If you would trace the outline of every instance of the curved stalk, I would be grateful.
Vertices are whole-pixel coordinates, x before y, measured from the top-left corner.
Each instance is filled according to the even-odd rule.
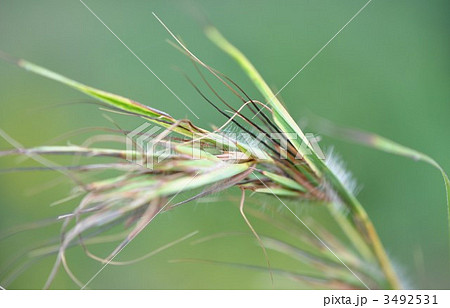
[[[358,221],[354,221],[355,226],[362,231],[369,241],[370,246],[372,247],[373,251],[390,287],[393,289],[402,289],[401,284],[395,272],[387,255],[383,245],[367,213],[357,199],[352,196],[352,208],[355,210],[353,220],[360,220]],[[363,228],[362,230],[361,225]]]

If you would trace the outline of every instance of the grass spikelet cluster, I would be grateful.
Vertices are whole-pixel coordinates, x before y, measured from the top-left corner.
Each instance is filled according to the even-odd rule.
[[[262,94],[266,104],[250,98],[236,83],[200,60],[167,29],[177,43],[180,50],[192,60],[207,87],[211,90],[213,98],[209,97],[197,86],[193,85],[203,99],[226,118],[226,124],[214,129],[204,129],[185,119],[177,119],[166,113],[126,98],[91,87],[24,60],[13,61],[21,68],[64,84],[96,99],[103,108],[112,112],[136,117],[161,129],[152,134],[138,133],[138,138],[152,141],[153,151],[149,151],[137,142],[129,147],[127,136],[131,133],[119,129],[105,139],[117,142],[118,148],[74,145],[25,148],[1,131],[1,135],[13,145],[16,149],[0,152],[0,156],[13,155],[27,156],[46,166],[63,173],[75,182],[74,196],[84,196],[72,213],[58,217],[63,224],[59,243],[33,252],[35,256],[57,254],[56,262],[45,287],[49,287],[61,265],[78,285],[85,286],[70,269],[65,257],[66,250],[75,245],[81,245],[89,256],[104,264],[114,264],[113,258],[159,214],[200,198],[235,187],[242,191],[241,198],[235,201],[250,231],[263,250],[267,263],[266,267],[247,264],[223,263],[207,260],[181,259],[177,262],[205,262],[265,271],[272,275],[282,275],[300,282],[304,287],[349,289],[357,288],[402,288],[400,283],[369,218],[348,184],[348,174],[342,170],[338,172],[322,159],[290,115],[247,58],[215,29],[210,27],[205,30],[209,38],[237,61]],[[88,248],[105,229],[122,222],[128,231],[114,251],[105,258],[94,255]],[[246,197],[249,193],[271,196],[271,202],[284,205],[283,213],[275,218],[254,206],[244,207],[252,198]],[[307,203],[324,209],[329,214],[329,222],[317,221],[310,217],[301,218],[288,206],[288,202],[302,204]],[[88,160],[98,157],[107,158],[107,162],[68,166],[59,166],[46,159],[47,155],[85,156]],[[245,213],[268,223],[295,240],[293,242],[258,234]],[[304,270],[295,272],[282,269],[271,263],[268,251],[276,251],[300,262]],[[233,107],[232,103],[224,100],[208,81],[210,77],[219,80],[240,102],[240,107]],[[115,170],[115,176],[87,182],[78,174],[96,172],[100,170]],[[249,138],[235,138],[225,131],[230,123]],[[197,244],[224,236],[220,234],[197,240]],[[172,202],[180,194],[190,194],[188,198],[178,202]],[[188,239],[195,234],[191,234],[177,241]],[[166,151],[162,160],[160,151]],[[226,106],[232,113],[223,111]]]

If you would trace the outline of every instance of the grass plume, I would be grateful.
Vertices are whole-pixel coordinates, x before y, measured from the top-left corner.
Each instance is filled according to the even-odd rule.
[[[208,97],[196,84],[192,85],[203,99],[226,118],[226,123],[219,128],[205,129],[186,119],[177,119],[166,113],[121,96],[88,86],[25,60],[7,59],[23,69],[64,84],[97,100],[106,110],[138,118],[161,128],[155,134],[139,133],[138,137],[152,142],[157,151],[149,152],[138,143],[132,145],[136,148],[126,149],[128,132],[110,129],[110,139],[120,144],[118,148],[103,148],[90,145],[48,146],[25,148],[2,131],[0,133],[15,149],[0,152],[0,156],[15,155],[31,157],[49,169],[56,170],[71,178],[75,184],[74,194],[84,196],[72,213],[58,217],[62,223],[61,239],[30,251],[28,255],[36,257],[56,254],[56,261],[45,287],[49,287],[61,265],[80,287],[86,287],[70,270],[65,255],[67,249],[80,244],[87,255],[103,264],[120,264],[112,259],[131,241],[161,212],[173,210],[185,203],[235,187],[241,188],[242,196],[236,203],[253,236],[262,248],[268,267],[206,260],[178,259],[173,262],[198,262],[218,264],[268,272],[275,275],[283,275],[310,287],[349,289],[380,288],[398,289],[402,287],[372,223],[363,207],[343,180],[329,167],[249,60],[214,28],[206,27],[206,34],[216,45],[235,59],[265,99],[264,103],[251,98],[231,79],[200,60],[157,18],[169,32],[182,52],[194,63],[205,84],[213,92],[213,98]],[[107,258],[98,257],[88,250],[87,245],[95,242],[105,228],[122,222],[128,231],[120,237],[121,242]],[[329,225],[310,218],[301,220],[285,202],[306,203],[325,208],[334,227],[338,227],[344,236],[335,235]],[[244,208],[246,192],[270,196],[273,203],[286,205],[285,213],[276,219],[256,207]],[[84,156],[90,159],[103,156],[113,162],[70,166],[55,165],[43,157],[48,155]],[[267,222],[288,236],[295,237],[295,244],[267,235],[259,235],[245,212],[256,219]],[[307,270],[296,272],[279,268],[270,263],[268,251],[276,251],[300,262]],[[240,106],[235,107],[212,88],[207,78],[218,79],[240,102]],[[86,182],[77,174],[96,172],[100,170],[115,170],[119,174],[105,179]],[[412,150],[398,147],[394,148],[383,139],[375,139],[371,137],[363,140],[371,140],[375,146],[409,156]],[[235,138],[224,130],[231,123],[238,127],[240,133],[247,134],[248,138]],[[192,196],[175,204],[171,201],[182,192]],[[9,281],[19,273],[13,271],[4,280]],[[196,235],[192,233],[172,243],[174,244]],[[163,150],[169,150],[162,161],[158,153]],[[199,245],[212,238],[196,241]],[[224,112],[223,104],[233,112]],[[445,176],[447,188],[449,183],[444,171],[440,169]],[[160,249],[173,246],[168,244]]]

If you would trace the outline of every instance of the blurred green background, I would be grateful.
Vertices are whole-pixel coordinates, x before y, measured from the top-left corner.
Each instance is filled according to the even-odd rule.
[[[237,65],[207,40],[203,33],[199,16],[205,16],[248,56],[272,87],[279,89],[365,4],[365,0],[295,1],[138,1],[85,0],[88,5],[199,116],[199,121],[78,1],[24,1],[0,0],[0,50],[36,63],[93,86],[126,96],[153,107],[166,111],[177,118],[188,117],[202,126],[224,122],[222,118],[201,100],[175,67],[180,67],[198,79],[188,60],[166,42],[168,35],[150,12],[155,11],[166,23],[201,59],[230,76],[255,98],[262,99]],[[319,115],[340,124],[372,131],[424,152],[436,159],[446,170],[450,170],[449,140],[450,124],[450,35],[449,1],[374,0],[333,42],[282,91],[281,97],[294,117],[304,126],[310,114]],[[404,280],[413,288],[450,288],[447,218],[444,189],[439,172],[427,165],[324,137],[323,148],[334,146],[363,188],[359,197],[371,217],[390,256]],[[90,288],[271,288],[267,273],[214,265],[173,263],[168,260],[185,257],[264,264],[260,249],[251,237],[233,237],[193,246],[187,241],[143,262],[124,267],[107,266],[91,283]],[[83,104],[55,105],[85,101],[86,97],[59,84],[28,73],[0,60],[0,127],[26,146],[41,145],[68,131],[89,126],[112,126],[95,106]],[[204,236],[218,232],[248,232],[234,202],[185,204],[185,206],[160,216],[118,256],[118,260],[126,260],[143,254],[197,229]],[[53,171],[36,172],[0,173],[0,230],[69,212],[75,202],[50,208],[51,203],[64,197],[71,186]],[[59,225],[35,231],[28,231],[0,242],[0,271],[9,266],[7,262],[27,247],[41,240],[58,235]],[[11,284],[9,288],[42,288],[54,260],[53,256],[38,262]],[[85,257],[79,248],[69,254],[69,261],[80,278],[87,281],[101,266]],[[61,270],[53,286],[57,288],[77,288]],[[300,285],[282,277],[276,277],[275,288],[296,288]],[[124,127],[137,127],[136,118],[113,116]],[[17,166],[17,158],[0,158],[0,169]],[[263,234],[270,231],[262,222],[255,227]],[[46,183],[64,182],[53,188],[45,189]],[[112,247],[98,247],[98,252],[106,254]],[[10,148],[7,143],[0,139],[0,149]],[[70,142],[79,142],[83,138],[71,137]]]

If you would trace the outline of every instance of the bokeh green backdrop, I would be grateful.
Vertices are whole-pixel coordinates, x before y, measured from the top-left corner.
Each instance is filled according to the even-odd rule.
[[[374,0],[322,53],[283,90],[281,97],[294,117],[304,124],[308,114],[316,114],[338,123],[375,132],[429,154],[449,170],[450,92],[450,35],[449,2],[445,0]],[[163,80],[183,99],[200,118],[197,123],[204,126],[224,121],[198,97],[174,66],[182,67],[195,77],[187,59],[166,43],[168,35],[150,12],[155,11],[187,44],[200,58],[233,78],[256,98],[261,98],[239,68],[203,36],[199,16],[206,16],[251,59],[270,85],[278,90],[365,4],[365,0],[292,1],[139,1],[85,0],[86,4]],[[0,0],[0,49],[14,56],[24,58],[93,86],[123,95],[167,112],[178,118],[196,119],[79,1],[42,0],[38,1]],[[363,188],[359,196],[374,222],[391,258],[410,286],[422,288],[450,288],[450,282],[444,189],[439,172],[426,165],[324,137],[323,147],[334,145]],[[230,238],[203,245],[181,244],[141,263],[125,267],[107,266],[89,286],[96,288],[271,288],[267,274],[213,265],[168,263],[172,258],[189,257],[264,264],[259,248],[251,238]],[[61,107],[51,106],[85,100],[85,96],[54,82],[43,79],[0,61],[0,127],[26,146],[40,145],[65,132],[82,127],[111,125],[93,105],[74,104]],[[235,206],[229,202],[190,204],[159,217],[133,242],[122,252],[119,259],[126,259],[143,254],[191,231],[198,230],[204,235],[225,231],[248,231]],[[0,173],[0,231],[13,226],[69,212],[75,203],[53,207],[48,206],[68,193],[70,187],[67,183],[37,193],[33,191],[61,177],[53,172]],[[29,231],[0,242],[0,269],[4,269],[9,259],[36,241],[59,234],[57,226],[37,231]],[[38,263],[17,279],[9,288],[41,288],[54,260],[50,258]],[[86,281],[100,268],[100,264],[86,259],[80,251],[74,251],[69,260],[80,277]],[[62,270],[53,286],[59,288],[76,288]],[[280,277],[276,279],[276,288],[294,288],[298,285]],[[114,117],[124,126],[136,127],[136,118]],[[1,158],[0,168],[16,167],[17,159]],[[265,224],[257,224],[258,230],[264,234]],[[4,149],[10,146],[0,139],[0,147]]]

